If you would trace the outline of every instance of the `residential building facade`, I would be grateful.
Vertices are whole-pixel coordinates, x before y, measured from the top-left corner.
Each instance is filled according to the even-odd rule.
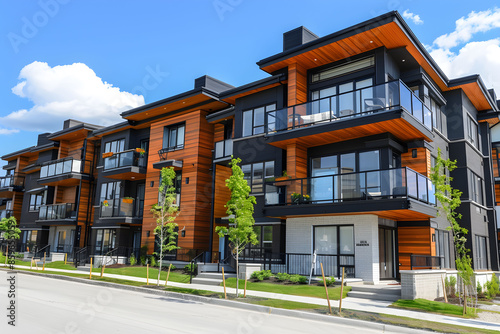
[[[229,165],[231,156],[242,158],[241,167],[257,201],[254,215],[258,244],[246,247],[241,261],[266,263],[270,270],[302,274],[309,273],[314,252],[317,258],[312,273],[318,275],[320,263],[325,266],[327,275],[339,276],[343,267],[347,275],[371,282],[399,278],[399,270],[431,267],[454,268],[453,242],[446,219],[440,215],[429,176],[440,148],[443,157],[457,160],[457,169],[452,172],[452,186],[462,191],[461,224],[469,230],[467,242],[475,270],[498,269],[498,249],[495,186],[498,170],[494,143],[500,142],[494,127],[499,121],[499,109],[494,92],[486,89],[478,75],[449,80],[423,47],[397,12],[392,12],[320,38],[303,26],[283,34],[283,51],[256,63],[269,77],[236,88],[206,75],[195,80],[194,89],[123,113],[124,122],[108,127],[73,126],[45,137],[36,147],[1,157],[8,162],[6,180],[24,176],[24,187],[10,188],[0,194],[11,201],[2,201],[20,221],[24,242],[32,241],[34,228],[48,226],[48,240],[36,238],[36,242],[56,245],[52,238],[64,229],[59,222],[43,225],[22,212],[35,188],[51,198],[50,204],[71,204],[70,197],[75,194],[74,237],[70,229],[65,229],[78,247],[87,247],[89,254],[102,255],[117,248],[124,260],[144,246],[149,254],[155,250],[155,220],[149,208],[157,202],[161,167],[174,167],[177,174],[176,186],[179,215],[178,259],[188,259],[207,251],[204,261],[222,261],[230,256],[227,240],[214,233],[216,226],[230,224],[224,205],[230,196],[224,181],[232,174]],[[78,148],[82,162],[79,181],[45,180],[44,167],[67,157]],[[42,191],[30,183],[32,173],[37,173],[37,186],[50,187]],[[64,136],[72,131],[79,131],[74,140]]]

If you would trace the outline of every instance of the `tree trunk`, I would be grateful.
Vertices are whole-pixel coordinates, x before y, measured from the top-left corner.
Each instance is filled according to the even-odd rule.
[[[158,271],[157,286],[159,286],[160,277],[161,273],[162,266],[163,250],[163,227],[162,225],[160,237],[160,252],[159,267]]]
[[[236,250],[236,276],[237,274],[236,280],[237,278],[236,285],[236,298],[238,298],[239,279],[239,248],[237,245]]]

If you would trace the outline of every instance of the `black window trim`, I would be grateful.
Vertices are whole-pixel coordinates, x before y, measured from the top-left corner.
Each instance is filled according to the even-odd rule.
[[[241,121],[242,127],[241,136],[244,138],[248,138],[254,136],[264,135],[266,134],[266,130],[268,127],[268,119],[267,114],[270,112],[274,112],[278,110],[278,105],[277,101],[273,101],[275,102],[261,104],[253,107],[242,110],[242,114]],[[254,115],[255,109],[259,109],[260,108],[264,108],[264,112],[263,116],[264,118],[264,122],[262,126],[265,130],[261,133],[255,134],[255,130],[256,126],[254,124]],[[251,111],[251,116],[252,114],[251,121],[251,134],[245,136],[244,133],[245,126],[244,117],[245,112],[249,112],[247,111]],[[267,111],[267,107],[274,105],[274,110],[270,111]],[[261,127],[261,125],[260,125],[256,127]]]
[[[186,129],[186,124],[185,122],[182,122],[178,123],[164,126],[163,129],[162,147],[161,151],[166,152],[174,151],[184,149],[185,145]],[[183,143],[180,145],[177,144],[178,140],[178,134],[177,132],[176,140],[176,144],[173,146],[170,145],[170,131],[175,128],[177,130],[182,127],[184,128],[184,134]],[[169,146],[165,147],[165,133],[167,129],[168,131],[168,145]]]

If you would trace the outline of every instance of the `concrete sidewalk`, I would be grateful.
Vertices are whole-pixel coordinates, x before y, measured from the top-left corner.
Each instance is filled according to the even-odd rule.
[[[471,319],[465,319],[442,315],[392,308],[388,307],[392,302],[379,301],[348,297],[342,300],[343,309],[346,309],[399,316],[417,319],[463,326],[479,328],[500,331],[500,324]],[[282,294],[248,290],[246,295],[251,296],[276,299],[327,306],[327,299]],[[220,286],[215,286],[173,282],[169,281],[168,286],[175,287],[205,290],[224,293],[224,288]],[[139,282],[146,284],[146,278],[143,278],[105,273],[104,276],[106,277]],[[45,273],[55,272],[74,273],[83,273],[79,271],[59,269],[45,268]],[[337,309],[339,302],[331,299],[331,306]],[[155,277],[149,280],[149,285],[156,285],[157,281]],[[227,293],[232,294],[236,293],[234,288],[226,288]],[[14,266],[15,268],[24,269],[29,269],[29,267],[21,266]],[[166,281],[160,281],[160,285],[164,285]],[[97,273],[93,273],[93,276],[101,276]],[[240,293],[243,294],[243,289],[240,289]],[[4,268],[7,265],[1,264]]]

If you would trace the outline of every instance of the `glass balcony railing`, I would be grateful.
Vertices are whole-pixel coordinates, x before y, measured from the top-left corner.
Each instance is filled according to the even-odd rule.
[[[41,167],[40,172],[40,178],[44,178],[57,176],[70,173],[80,173],[81,167],[81,160],[76,160],[72,158],[65,158],[59,160],[53,161],[46,163]]]
[[[215,159],[225,158],[227,157],[231,157],[233,153],[233,140],[231,139],[225,139],[227,140],[220,141],[215,143]]]
[[[125,217],[137,217],[137,213],[141,211],[139,207],[140,201],[136,201],[136,199],[132,198],[124,197],[126,198],[121,198],[105,200],[101,201],[100,212],[100,218]]]
[[[56,204],[44,205],[40,206],[39,211],[39,220],[53,220],[72,219],[76,219],[75,203],[64,203],[62,204]]]
[[[435,188],[430,179],[408,167],[392,169],[352,173],[296,179],[289,179],[281,181],[265,181],[265,193],[266,205],[276,205],[338,203],[345,201],[360,200],[369,200],[399,198],[412,198],[427,204],[436,205]]]
[[[273,133],[346,119],[368,116],[374,113],[381,112],[398,108],[402,108],[412,115],[421,123],[430,130],[432,130],[432,113],[416,95],[400,80],[389,82],[335,95],[309,102],[266,113],[266,133]]]
[[[105,171],[111,169],[123,167],[127,167],[134,166],[146,168],[147,164],[147,156],[144,152],[142,155],[134,149],[123,151],[124,152],[115,153],[111,156],[104,158],[103,166]]]
[[[12,175],[9,175],[1,177],[0,178],[0,188],[5,188],[17,186],[19,187],[23,187],[24,185],[24,176],[19,176],[16,174]]]

